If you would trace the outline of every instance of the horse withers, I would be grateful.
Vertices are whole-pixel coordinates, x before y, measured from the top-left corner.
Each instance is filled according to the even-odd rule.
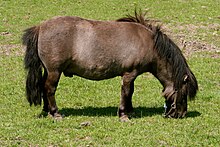
[[[66,76],[71,77],[75,75],[92,80],[101,80],[113,78],[117,76],[122,76],[121,97],[118,113],[119,117],[123,121],[129,120],[129,114],[133,112],[132,99],[132,95],[134,91],[134,82],[137,76],[143,73],[148,72],[152,73],[160,82],[163,86],[163,96],[165,97],[166,105],[165,117],[180,118],[184,117],[187,111],[187,97],[193,100],[198,89],[197,80],[187,64],[186,60],[177,45],[166,35],[161,31],[159,26],[155,26],[141,14],[135,12],[135,16],[129,16],[113,21],[101,21],[84,19],[79,17],[63,16],[65,17],[56,17],[46,21],[37,26],[26,29],[22,39],[23,43],[26,47],[26,52],[24,61],[27,72],[26,85],[26,91],[27,99],[31,105],[40,105],[43,98],[44,104],[43,111],[48,112],[55,117],[61,117],[58,111],[55,99],[55,91],[62,73]]]

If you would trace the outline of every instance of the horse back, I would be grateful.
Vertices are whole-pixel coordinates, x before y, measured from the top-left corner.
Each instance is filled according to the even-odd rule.
[[[142,25],[135,23],[108,21],[99,21],[83,19],[78,17],[72,17],[66,16],[64,17],[56,17],[41,24],[40,28],[38,45],[39,51],[39,55],[43,63],[49,70],[58,69],[65,74],[70,76],[74,74],[87,78],[102,79],[114,77],[119,75],[128,70],[132,70],[138,66],[143,66],[152,60],[153,48],[152,32]]]

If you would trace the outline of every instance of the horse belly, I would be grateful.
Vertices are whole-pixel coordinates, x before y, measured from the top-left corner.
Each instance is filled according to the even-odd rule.
[[[120,76],[121,71],[120,71],[114,67],[111,66],[114,64],[110,65],[100,65],[96,64],[92,65],[90,64],[86,64],[80,65],[80,63],[72,62],[72,63],[68,65],[66,69],[63,71],[64,75],[68,77],[73,77],[71,76],[76,75],[87,79],[94,80],[101,80],[113,78],[117,76]]]

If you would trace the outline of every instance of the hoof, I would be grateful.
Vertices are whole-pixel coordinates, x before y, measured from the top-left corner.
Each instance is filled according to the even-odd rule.
[[[130,122],[130,120],[128,116],[126,115],[124,115],[119,118],[120,122]]]
[[[62,120],[64,117],[65,116],[58,113],[54,113],[53,115],[49,113],[48,112],[48,117],[52,118],[56,120]]]
[[[55,113],[54,116],[53,116],[55,120],[61,120],[65,117],[64,116],[58,113]]]

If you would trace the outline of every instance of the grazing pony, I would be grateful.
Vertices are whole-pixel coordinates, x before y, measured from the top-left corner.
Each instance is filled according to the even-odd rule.
[[[62,72],[66,76],[71,77],[75,75],[92,80],[101,80],[113,78],[120,75],[122,78],[120,106],[119,105],[118,114],[121,120],[125,121],[129,119],[129,113],[133,112],[132,99],[132,95],[134,91],[134,82],[138,75],[147,72],[152,73],[160,82],[164,86],[163,95],[165,98],[166,104],[165,117],[180,118],[184,117],[187,111],[187,97],[193,100],[198,89],[197,80],[187,64],[186,60],[177,45],[166,35],[161,31],[159,26],[155,26],[141,14],[135,12],[135,16],[129,16],[113,21],[101,21],[84,19],[79,17],[63,16],[65,17],[55,17],[29,29],[25,30],[22,40],[26,47],[26,51],[24,61],[26,71],[27,69],[26,88],[27,99],[31,105],[40,105],[43,98],[44,103],[43,111],[48,112],[56,118],[62,117],[58,111],[55,99],[55,92]]]

